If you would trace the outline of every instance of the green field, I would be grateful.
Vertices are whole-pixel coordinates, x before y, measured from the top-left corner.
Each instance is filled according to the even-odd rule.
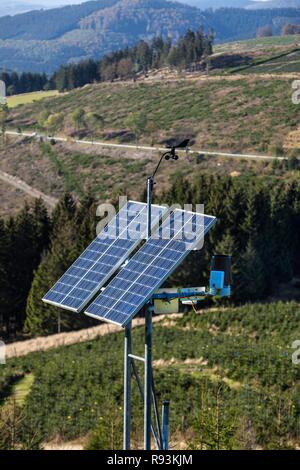
[[[154,358],[155,376],[159,401],[171,398],[171,440],[176,449],[179,441],[184,443],[185,448],[223,449],[238,448],[245,449],[294,448],[300,444],[300,408],[299,391],[300,367],[292,363],[293,341],[299,338],[300,306],[296,303],[272,303],[268,305],[256,304],[234,309],[229,308],[200,314],[189,313],[176,320],[157,324],[154,329]],[[123,335],[118,333],[102,337],[97,340],[47,352],[31,354],[23,358],[11,360],[1,369],[0,392],[2,400],[10,395],[10,383],[14,383],[16,377],[26,377],[28,373],[34,374],[34,382],[22,408],[27,413],[26,427],[40,433],[40,439],[47,442],[55,436],[67,440],[85,436],[90,430],[96,430],[93,445],[99,448],[121,448],[123,392],[122,377],[123,360],[122,355]],[[142,410],[137,388],[133,386],[133,442],[141,444]],[[135,354],[143,354],[143,328],[134,329]]]
[[[26,104],[45,99],[45,98],[52,97],[58,95],[58,91],[54,90],[50,90],[48,91],[44,91],[28,93],[11,96],[7,98],[8,107],[10,108],[14,108],[20,105]]]

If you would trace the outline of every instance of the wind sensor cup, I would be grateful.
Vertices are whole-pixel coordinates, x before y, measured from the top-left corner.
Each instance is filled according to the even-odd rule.
[[[179,158],[177,154],[176,153],[176,149],[183,149],[187,150],[188,149],[189,139],[185,139],[185,140],[179,143],[180,144],[175,144],[166,148],[170,149],[162,156],[167,160],[172,159],[176,161]]]

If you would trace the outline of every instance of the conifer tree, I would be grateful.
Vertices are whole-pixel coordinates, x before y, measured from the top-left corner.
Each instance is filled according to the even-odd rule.
[[[272,274],[273,279],[278,282],[279,280],[286,282],[290,280],[293,274],[293,258],[295,254],[293,251],[293,243],[294,231],[289,229],[292,225],[293,213],[293,209],[288,188],[286,188],[284,184],[280,184],[271,191],[271,200],[270,205],[271,215],[272,233],[268,243],[272,243],[272,249],[270,255],[268,262],[268,268]],[[277,256],[279,252],[281,256]]]
[[[0,327],[5,325],[6,329],[6,333],[9,333],[9,317],[7,309],[8,305],[8,298],[7,294],[8,290],[8,278],[7,267],[9,252],[9,242],[7,229],[4,221],[0,218],[0,277],[1,281],[0,286]]]
[[[40,335],[53,333],[57,332],[58,315],[61,315],[61,325],[63,330],[75,329],[81,326],[86,326],[91,323],[85,316],[77,316],[69,312],[63,312],[56,307],[44,304],[41,299],[69,267],[80,254],[92,237],[92,214],[93,200],[89,197],[83,203],[81,208],[77,209],[74,199],[67,193],[54,212],[52,222],[52,232],[49,251],[39,266],[35,274],[27,302],[25,331],[33,335]]]
[[[267,288],[267,279],[266,270],[258,254],[251,241],[249,241],[245,251],[240,257],[237,262],[237,271],[235,276],[234,289],[234,296],[241,301],[255,301],[261,298],[265,295]]]

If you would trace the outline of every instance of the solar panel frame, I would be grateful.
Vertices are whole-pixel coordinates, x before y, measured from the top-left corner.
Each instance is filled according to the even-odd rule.
[[[88,307],[85,311],[85,314],[93,318],[125,327],[140,310],[151,298],[153,294],[177,268],[191,251],[199,245],[199,241],[203,238],[216,222],[216,217],[198,214],[188,211],[184,211],[176,209],[173,213],[191,214],[191,217],[196,216],[204,217],[208,222],[207,226],[205,222],[199,239],[197,236],[195,241],[189,243],[189,249],[182,251],[176,262],[172,264],[170,259],[169,267],[162,268],[153,266],[154,260],[165,259],[160,255],[173,246],[172,244],[178,240],[174,237],[166,241],[166,245],[162,248],[157,247],[157,252],[149,266],[147,260],[145,249],[151,251],[152,242],[156,239],[157,234],[161,231],[170,218],[170,214],[163,224],[131,259],[126,267],[122,269],[119,273],[96,299]],[[118,309],[119,315],[120,320],[116,321],[112,319],[112,315],[108,316],[102,316],[91,311],[93,309],[97,307],[101,312],[101,307],[97,303],[100,299],[103,305],[111,303],[109,295],[109,289],[113,289],[114,294],[120,290],[118,300],[113,303],[108,310],[107,315],[120,303],[126,294],[132,294],[132,303],[139,297],[142,299],[131,313],[127,315]],[[151,288],[150,292],[142,294],[143,284],[140,284],[136,281],[142,277],[148,276],[151,269],[157,269],[157,272],[153,271],[152,274],[156,281],[152,286],[146,285],[144,291]],[[143,258],[146,268],[141,272],[128,269],[133,266],[140,255]],[[123,274],[129,272],[125,279],[127,282],[131,280],[135,281],[125,290],[118,289],[117,284],[122,278]],[[164,269],[165,274],[160,277],[156,277],[160,271],[158,269]],[[122,316],[127,318],[121,322]],[[130,304],[127,300],[124,304]],[[133,289],[137,292],[132,292]]]
[[[102,231],[73,263],[42,299],[45,303],[77,313],[82,311],[99,291],[104,286],[114,273],[127,260],[129,256],[146,236],[147,228],[147,204],[135,201],[128,201],[121,209],[117,215],[112,219],[108,223]],[[129,222],[121,231],[116,238],[106,237],[114,223],[117,228],[117,220],[122,221],[120,215],[125,208],[127,216],[130,212],[130,205],[140,205],[141,209]],[[120,237],[130,230],[131,225],[139,223],[141,217],[145,217],[145,221],[138,225],[143,226],[140,236],[135,239],[125,239]],[[161,218],[166,214],[168,209],[164,206],[152,205],[158,212],[152,211],[152,227],[155,228],[159,223]],[[95,259],[87,259],[86,256],[92,256],[92,252],[91,247],[99,244],[103,245],[105,251],[99,252],[95,251]],[[72,282],[72,272],[82,270],[82,276],[73,276],[76,280],[73,286],[64,283],[64,281]],[[82,298],[71,295],[76,288],[80,292],[86,290],[89,294]],[[92,270],[97,266],[112,266],[106,273]],[[103,263],[104,258],[108,263],[108,257],[112,258],[111,265]],[[88,289],[88,285],[95,284],[94,289]],[[72,300],[65,302],[69,299],[75,298],[73,302],[76,306],[72,306]],[[92,263],[89,269],[84,268],[90,263]],[[120,241],[125,246],[117,246]],[[99,278],[103,274],[101,280],[96,281],[95,278]],[[58,301],[52,299],[57,297],[62,300]],[[118,256],[112,254],[119,252]],[[124,253],[122,257],[121,253],[122,249]],[[132,230],[132,234],[137,233]]]

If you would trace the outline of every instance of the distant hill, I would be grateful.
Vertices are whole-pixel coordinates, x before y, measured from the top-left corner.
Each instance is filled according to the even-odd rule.
[[[76,4],[83,3],[83,0],[1,0],[0,5],[0,17],[8,15],[12,16],[26,12],[35,10],[55,8],[56,7],[60,7],[66,5],[71,5]]]
[[[10,0],[11,1],[5,0],[0,2],[0,17],[7,15],[14,15],[26,12],[32,10],[36,9],[40,9],[43,7],[42,2],[39,4],[33,2],[27,1],[16,1]]]
[[[165,0],[98,0],[56,9],[33,11],[11,17],[0,18],[0,68],[21,71],[46,72],[50,73],[57,69],[60,65],[79,61],[90,57],[98,58],[111,51],[136,44],[140,39],[147,40],[157,35],[177,37],[182,36],[188,28],[195,30],[201,26],[205,29],[213,28],[216,34],[216,42],[231,41],[255,37],[257,28],[267,25],[272,25],[274,34],[278,34],[286,22],[300,23],[300,9],[270,9],[255,11],[243,9],[223,9],[202,11],[195,7]]]
[[[255,1],[251,2],[246,8],[251,9],[264,9],[268,8],[272,9],[279,8],[300,8],[300,0],[267,0],[265,1],[259,1],[255,2]]]
[[[14,40],[49,40],[59,38],[64,34],[80,27],[79,23],[84,18],[95,12],[112,6],[118,2],[118,0],[100,0],[98,1],[92,1],[81,4],[46,10],[39,10],[28,12],[24,14],[8,17],[0,18],[0,39],[7,40],[7,39]]]
[[[211,8],[215,9],[220,8],[243,8],[247,6],[251,3],[251,0],[180,0],[181,3],[184,3],[198,8],[203,10]]]
[[[300,8],[300,0],[242,0],[181,0],[181,2],[190,5],[198,7],[200,9],[207,9],[211,8],[215,9],[220,8],[232,8],[261,9],[287,8]]]

